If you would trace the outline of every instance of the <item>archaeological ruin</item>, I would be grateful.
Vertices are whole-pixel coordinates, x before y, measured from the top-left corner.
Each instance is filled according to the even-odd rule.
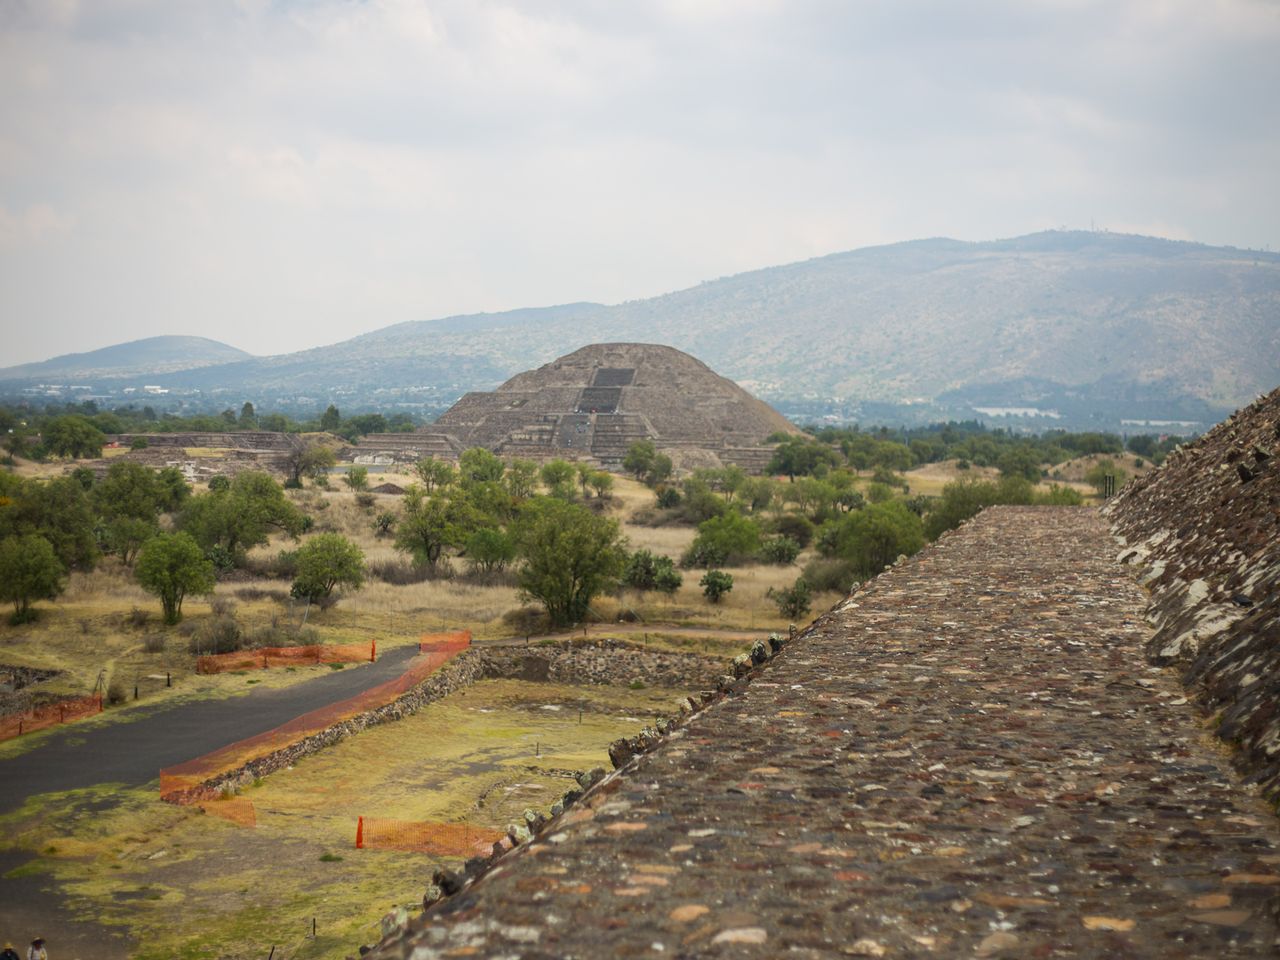
[[[751,472],[761,472],[772,454],[765,438],[776,433],[800,432],[778,412],[688,354],[664,345],[633,343],[591,344],[537,369],[516,375],[492,392],[468,392],[434,424],[416,436],[444,447],[452,439],[463,448],[481,445],[501,455],[543,460],[555,457],[593,460],[606,467],[618,468],[632,443],[648,438],[682,468],[737,465]],[[361,441],[360,452],[373,451],[380,442],[371,436]]]

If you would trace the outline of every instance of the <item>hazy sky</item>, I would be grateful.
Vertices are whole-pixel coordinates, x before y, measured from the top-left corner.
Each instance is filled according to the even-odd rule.
[[[942,235],[979,241],[1064,225],[1147,233],[1219,244],[1280,248],[1280,0],[910,0],[807,2],[803,0],[541,0],[526,2],[403,0],[0,0],[0,367],[161,333],[203,334],[261,355],[332,342],[399,321],[588,299],[609,303],[666,292],[718,276],[871,244]]]

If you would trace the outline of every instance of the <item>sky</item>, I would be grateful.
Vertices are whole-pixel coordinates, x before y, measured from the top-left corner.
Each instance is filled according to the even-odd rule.
[[[0,0],[0,367],[160,334],[205,335],[262,356],[331,343],[402,321],[586,300],[613,303],[656,295],[734,273],[875,244],[938,236],[982,241],[1059,227],[1107,229],[1243,247],[1280,248],[1280,0],[543,0],[499,3],[486,0]]]

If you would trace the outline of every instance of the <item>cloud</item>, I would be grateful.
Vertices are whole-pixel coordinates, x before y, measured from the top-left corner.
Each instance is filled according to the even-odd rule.
[[[206,333],[261,354],[332,341],[402,320],[580,299],[615,301],[654,294],[727,273],[873,243],[940,235],[984,240],[1053,225],[1136,224],[1209,242],[1275,246],[1280,207],[1273,172],[1279,165],[1280,6],[1260,0],[1138,0],[1118,6],[1092,0],[844,3],[839,0],[752,0],[615,4],[591,0],[480,2],[473,0],[242,0],[232,5],[139,0],[27,2],[0,7],[0,312],[30,320],[11,340],[14,362],[156,333]]]

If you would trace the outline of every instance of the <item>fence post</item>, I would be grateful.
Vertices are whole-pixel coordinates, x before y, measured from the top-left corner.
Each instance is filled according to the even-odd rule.
[[[376,661],[376,638],[371,640],[371,645],[370,662],[372,663]]]
[[[357,826],[355,842],[356,849],[363,849],[363,816],[359,816]]]

